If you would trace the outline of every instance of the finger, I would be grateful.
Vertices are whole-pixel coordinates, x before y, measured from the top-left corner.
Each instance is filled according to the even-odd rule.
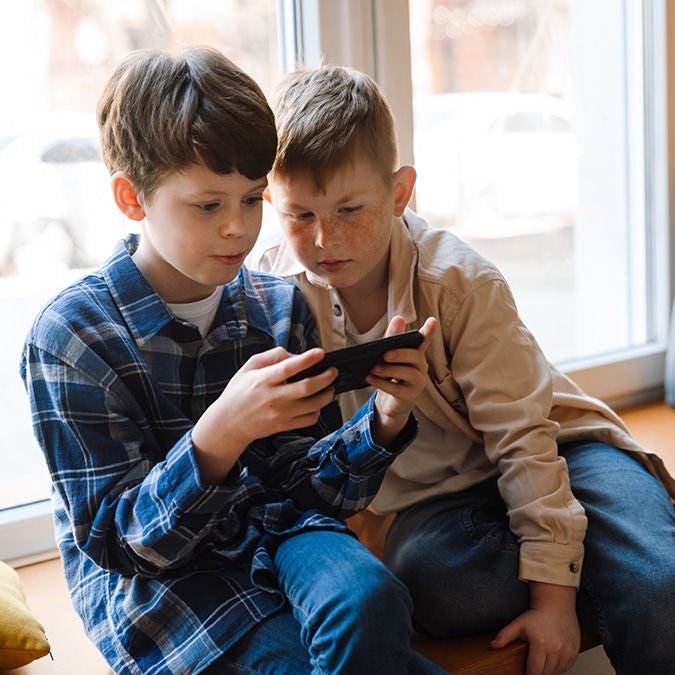
[[[528,651],[526,666],[526,675],[543,675],[546,671],[544,670],[546,662],[546,654],[541,649],[537,649],[531,642]]]
[[[521,634],[519,625],[516,620],[512,622],[500,630],[495,637],[490,643],[490,648],[498,649],[503,647],[520,638]]]
[[[577,654],[574,654],[574,655],[566,660],[560,672],[564,673],[572,669],[574,666],[577,660]]]
[[[314,395],[293,401],[291,405],[286,407],[289,413],[289,423],[285,429],[295,429],[310,426],[318,421],[322,409],[334,399],[334,391],[332,387],[323,389]]]
[[[277,372],[278,381],[281,382],[320,362],[326,353],[321,349],[317,347],[300,354],[289,355],[286,359],[278,363]]]
[[[384,377],[370,373],[365,378],[368,384],[384,392],[400,398],[403,391],[402,387],[404,387],[408,384],[403,380],[393,377]]]
[[[291,355],[287,350],[280,346],[252,355],[245,363],[240,370],[252,370],[264,368],[281,362],[289,358]]]
[[[424,339],[422,343],[417,348],[405,350],[401,349],[397,350],[390,350],[383,355],[383,360],[392,363],[398,362],[403,363],[413,363],[415,362],[404,357],[406,351],[419,355],[424,353],[431,341],[437,325],[437,319],[433,317],[428,317],[419,332],[423,335]],[[394,317],[391,322],[388,331],[394,324],[395,319],[403,317]]]
[[[385,333],[385,337],[399,334],[404,332],[406,327],[405,319],[401,316],[397,315],[392,318],[389,324]]]
[[[288,391],[291,398],[300,399],[305,399],[313,396],[320,392],[322,392],[332,385],[338,374],[338,368],[331,367],[316,375],[299,380],[288,384]]]
[[[424,336],[424,340],[418,349],[424,353],[431,341],[433,335],[437,327],[438,322],[435,317],[428,317],[422,327],[419,329],[420,333]]]

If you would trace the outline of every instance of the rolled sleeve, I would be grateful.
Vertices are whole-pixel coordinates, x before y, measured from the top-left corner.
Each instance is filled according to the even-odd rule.
[[[508,509],[510,527],[521,543],[521,576],[527,579],[578,586],[578,573],[569,571],[569,565],[580,569],[587,521],[582,507],[572,494],[565,460],[558,455],[557,436],[560,427],[551,417],[553,390],[550,369],[534,338],[522,323],[507,285],[502,279],[496,277],[485,281],[468,294],[455,319],[456,341],[450,345],[453,353],[453,373],[463,393],[471,426],[482,433],[486,456],[500,469],[499,489]]]

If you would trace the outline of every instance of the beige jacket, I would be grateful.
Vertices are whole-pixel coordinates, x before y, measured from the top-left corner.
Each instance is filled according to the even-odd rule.
[[[417,405],[421,413],[450,434],[452,441],[432,455],[416,453],[414,443],[391,466],[373,505],[375,513],[393,513],[427,497],[461,490],[499,473],[499,488],[508,510],[510,526],[521,542],[520,578],[578,587],[586,525],[585,513],[570,489],[566,463],[557,454],[558,443],[583,439],[598,440],[631,452],[675,495],[675,483],[660,459],[644,449],[631,437],[620,418],[602,402],[584,394],[570,379],[548,362],[532,335],[520,320],[510,289],[498,269],[450,232],[432,229],[409,209],[402,219],[395,220],[390,250],[388,316],[403,315],[409,328],[419,328],[429,315],[439,319],[439,326],[428,349],[429,382]],[[338,293],[302,268],[284,243],[270,245],[253,264],[292,281],[302,290],[319,327],[325,349],[345,347],[345,318]],[[392,515],[379,519],[371,511],[360,533],[377,550]]]

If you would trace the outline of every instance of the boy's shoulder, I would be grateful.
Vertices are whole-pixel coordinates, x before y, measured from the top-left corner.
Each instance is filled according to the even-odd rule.
[[[26,342],[54,354],[64,354],[75,349],[81,349],[89,340],[93,340],[96,333],[101,333],[104,322],[109,327],[111,323],[110,318],[113,314],[117,315],[117,325],[124,326],[119,313],[104,281],[98,274],[92,272],[67,286],[50,299],[40,310],[36,316],[27,335]],[[81,347],[76,347],[74,343],[79,343]]]
[[[114,254],[97,269],[86,274],[75,280],[52,297],[40,310],[33,322],[27,340],[43,348],[61,349],[76,336],[85,342],[101,341],[113,335],[131,335],[134,329],[133,316],[148,318],[153,306],[161,304],[158,297],[137,270],[121,241]]]
[[[402,218],[404,226],[400,235],[414,251],[417,260],[416,271],[418,278],[443,285],[460,292],[469,292],[480,285],[491,282],[504,283],[504,277],[496,266],[475,249],[452,232],[446,229],[430,227],[423,219],[408,208]],[[405,243],[400,247],[405,250]]]

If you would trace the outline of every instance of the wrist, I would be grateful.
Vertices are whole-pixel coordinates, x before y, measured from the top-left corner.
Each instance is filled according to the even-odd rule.
[[[376,398],[374,409],[374,420],[371,428],[371,432],[374,442],[382,447],[388,448],[395,440],[405,427],[410,418],[411,412],[387,414],[381,410]]]
[[[576,612],[576,600],[577,592],[575,587],[547,583],[534,581],[529,581],[530,601],[531,609],[562,611]]]
[[[200,472],[200,477],[203,483],[212,485],[221,483],[228,474],[245,448],[249,444],[245,439],[239,438],[233,433],[228,433],[227,425],[219,419],[212,420],[207,410],[193,428],[191,436],[195,458]]]

